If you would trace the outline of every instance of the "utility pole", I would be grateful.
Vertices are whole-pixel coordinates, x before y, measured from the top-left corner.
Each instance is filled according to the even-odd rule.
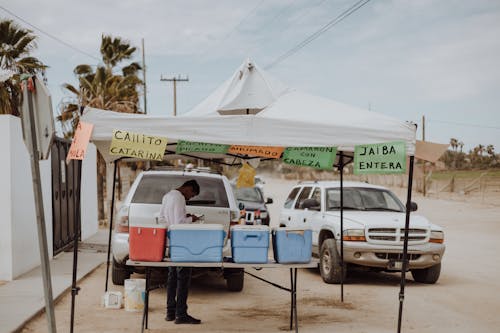
[[[169,81],[173,82],[173,100],[174,110],[173,115],[176,116],[177,114],[176,92],[176,86],[177,82],[185,82],[189,81],[189,78],[187,76],[185,77],[184,78],[179,75],[170,77],[163,77],[163,75],[162,75],[160,80],[163,81]]]
[[[147,96],[146,77],[146,72],[145,55],[144,38],[142,38],[142,58],[143,78],[143,87],[144,93],[143,97],[144,109],[144,114],[147,114]]]
[[[426,194],[426,168],[425,164],[426,162],[424,159],[422,162],[423,180],[423,195],[425,198]],[[425,141],[425,115],[423,115],[422,118],[422,141]]]

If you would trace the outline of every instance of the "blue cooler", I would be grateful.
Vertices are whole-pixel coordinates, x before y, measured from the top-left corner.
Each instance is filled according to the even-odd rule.
[[[307,263],[311,261],[312,247],[312,233],[311,229],[287,227],[280,227],[278,228],[273,228],[272,232],[274,257],[277,263]]]
[[[169,226],[168,233],[168,243],[171,262],[222,262],[222,251],[225,235],[222,224],[177,224]]]
[[[232,256],[235,263],[268,263],[269,233],[269,227],[267,226],[236,225],[236,226],[231,227],[231,236]]]

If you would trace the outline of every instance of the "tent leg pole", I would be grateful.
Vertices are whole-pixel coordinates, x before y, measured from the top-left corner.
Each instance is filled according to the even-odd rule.
[[[73,268],[72,277],[71,300],[71,308],[70,329],[70,333],[73,333],[74,325],[74,317],[76,298],[80,289],[76,284],[77,282],[78,251],[78,244],[80,232],[80,228],[81,212],[80,206],[81,184],[81,178],[82,160],[76,161],[77,165],[78,175],[78,189],[75,194],[76,196],[76,208],[78,211],[75,210],[74,223],[74,232],[73,255]]]
[[[113,226],[114,207],[115,193],[116,183],[117,165],[116,161],[113,162],[114,166],[113,181],[111,204],[110,211],[110,216],[109,235],[108,239],[107,260],[106,277],[105,288],[105,292],[109,291],[108,290],[109,271],[110,261],[110,256],[111,242]]]
[[[410,223],[411,202],[412,184],[413,176],[414,156],[410,156],[409,167],[408,181],[407,194],[406,211],[405,228],[403,248],[403,258],[401,276],[400,286],[399,301],[399,306],[398,325],[397,332],[400,333],[401,331],[401,327],[403,307],[406,275],[407,266],[408,262],[407,258],[408,244],[408,238]]]
[[[340,246],[341,268],[341,302],[344,302],[344,259],[343,236],[343,171],[344,165],[343,156],[344,158],[343,152],[340,152],[340,161],[339,165],[340,173],[340,225]]]

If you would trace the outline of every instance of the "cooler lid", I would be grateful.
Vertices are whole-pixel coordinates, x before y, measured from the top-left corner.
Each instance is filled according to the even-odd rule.
[[[268,226],[262,225],[233,225],[235,226],[231,226],[231,230],[235,230],[252,231],[262,231],[269,232],[270,228]]]
[[[150,222],[152,223],[131,224],[128,226],[131,228],[142,228],[161,229],[166,229],[167,227],[168,226],[164,223],[160,223],[158,224],[154,222]]]
[[[204,224],[193,223],[189,224],[177,224],[169,226],[169,230],[219,230],[223,231],[224,229],[223,225],[219,224]]]
[[[303,227],[273,227],[272,230],[275,231],[303,231],[312,230],[311,228]]]

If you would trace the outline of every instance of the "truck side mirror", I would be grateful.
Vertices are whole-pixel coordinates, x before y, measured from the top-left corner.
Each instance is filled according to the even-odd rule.
[[[271,198],[267,198],[266,203],[267,204],[272,204],[273,203],[273,199]]]
[[[241,201],[238,206],[239,208],[239,210],[244,210],[245,206]]]
[[[410,205],[410,211],[417,211],[418,207],[417,203],[416,203],[412,201]]]

